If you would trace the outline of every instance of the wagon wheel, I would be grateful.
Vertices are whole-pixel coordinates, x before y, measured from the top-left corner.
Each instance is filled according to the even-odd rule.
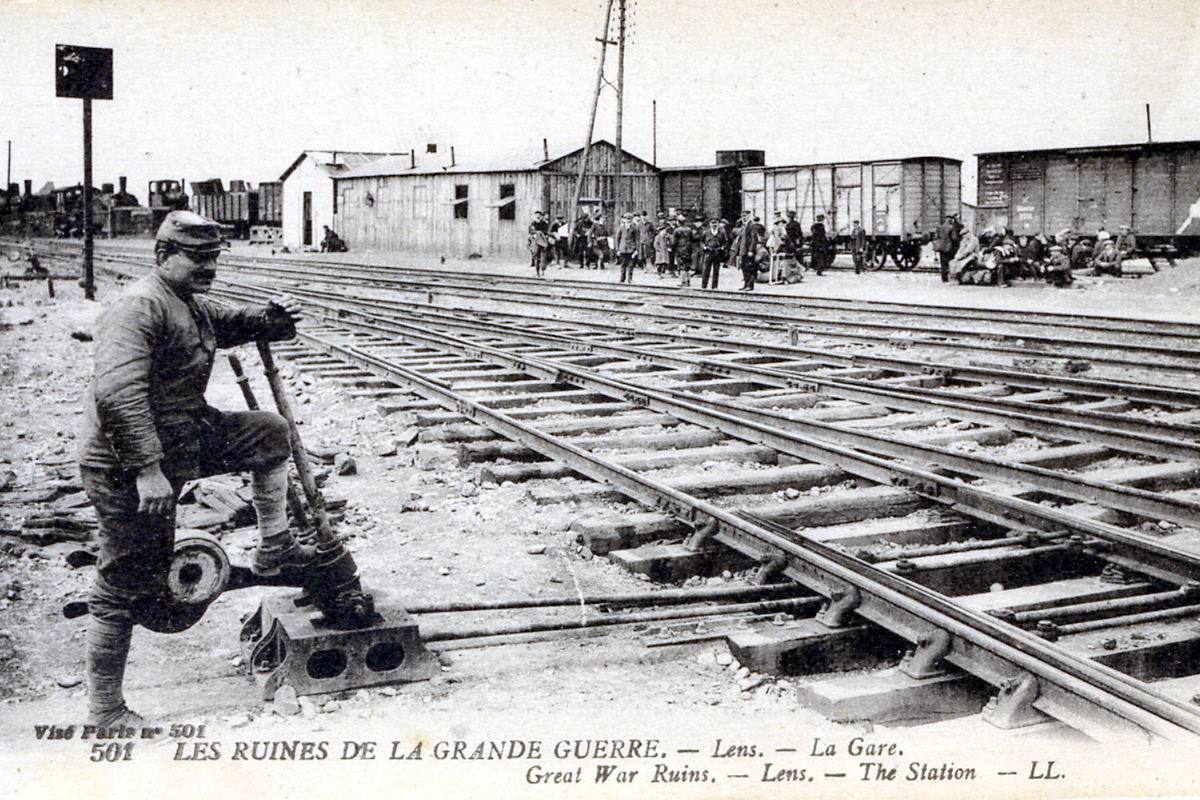
[[[865,268],[871,271],[877,271],[883,268],[889,255],[885,244],[872,242],[868,246],[865,256],[864,264]]]
[[[911,247],[907,247],[900,245],[893,251],[892,256],[894,262],[899,270],[904,271],[910,271],[916,267],[920,259],[920,254],[919,250]]]

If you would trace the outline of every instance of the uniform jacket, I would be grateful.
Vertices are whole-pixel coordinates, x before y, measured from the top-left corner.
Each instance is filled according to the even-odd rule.
[[[656,264],[668,264],[670,260],[671,231],[664,226],[656,235],[653,242],[654,250],[654,260]]]
[[[788,240],[789,247],[794,251],[799,250],[803,242],[804,238],[803,230],[801,225],[796,219],[789,219],[785,225],[785,229]]]
[[[622,222],[618,228],[617,233],[617,252],[622,254],[633,253],[638,250],[639,238],[639,233],[638,228],[634,222]]]
[[[955,239],[956,231],[954,224],[951,222],[944,222],[938,229],[934,247],[936,251],[954,254],[956,249]]]
[[[135,470],[158,461],[182,475],[197,465],[199,454],[199,427],[209,410],[204,396],[217,349],[235,346],[262,337],[272,341],[293,338],[296,328],[284,312],[271,306],[226,307],[200,296],[185,301],[154,271],[125,289],[101,317],[97,325],[94,377],[84,405],[85,421],[79,458],[81,466]]]
[[[703,249],[708,252],[718,254],[723,251],[725,244],[725,238],[722,232],[719,228],[714,232],[711,227],[704,230],[701,240]]]
[[[765,230],[762,224],[750,220],[745,226],[738,244],[737,251],[738,256],[755,255],[758,249],[763,243]]]
[[[818,251],[823,252],[828,249],[829,243],[824,224],[820,222],[814,222],[811,228],[811,245],[814,252]]]
[[[866,232],[861,224],[852,229],[851,238],[852,252],[863,252],[866,248]]]
[[[680,224],[675,229],[673,233],[673,247],[677,258],[681,257],[686,258],[691,256],[693,239],[693,231],[687,224]]]

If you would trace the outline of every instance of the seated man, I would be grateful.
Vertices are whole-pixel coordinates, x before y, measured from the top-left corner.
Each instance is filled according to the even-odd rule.
[[[252,561],[253,572],[265,576],[308,565],[314,553],[298,544],[289,530],[285,504],[290,437],[288,425],[280,415],[267,412],[222,412],[207,405],[204,395],[217,349],[260,339],[281,340],[293,337],[300,306],[289,300],[262,306],[231,307],[204,299],[215,278],[217,257],[223,244],[217,223],[187,210],[168,213],[157,233],[155,269],[117,294],[96,326],[93,379],[86,401],[79,460],[83,486],[98,515],[100,551],[96,577],[88,602],[91,617],[86,656],[90,725],[137,724],[141,719],[125,706],[122,685],[133,625],[163,600],[174,542],[176,498],[186,481],[210,474],[251,470],[259,539]]]
[[[1092,258],[1092,265],[1096,274],[1099,275],[1107,273],[1118,276],[1121,274],[1121,255],[1115,241],[1105,232],[1100,232]]]

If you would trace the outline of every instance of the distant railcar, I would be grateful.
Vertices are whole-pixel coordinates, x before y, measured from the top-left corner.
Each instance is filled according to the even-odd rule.
[[[902,271],[914,268],[919,260],[921,243],[926,241],[946,215],[961,213],[961,161],[943,157],[917,157],[902,159],[770,167],[746,167],[741,170],[742,208],[757,213],[768,227],[775,212],[794,211],[806,235],[819,214],[824,214],[826,231],[842,250],[847,248],[854,220],[860,220],[868,237],[869,266],[879,269],[889,257]]]
[[[151,225],[156,231],[168,213],[174,210],[186,209],[188,205],[184,182],[180,180],[170,179],[151,180],[148,184],[147,205],[151,213]]]
[[[978,154],[978,223],[980,227],[1013,228],[1016,234],[1054,234],[1068,227],[1076,234],[1096,234],[1102,228],[1114,233],[1125,224],[1136,234],[1141,248],[1149,256],[1200,253],[1200,141],[1170,142],[984,153]]]
[[[745,167],[762,167],[765,162],[765,152],[761,150],[735,150],[731,151],[717,151],[715,165],[705,166],[663,168],[660,172],[660,208],[690,219],[724,218],[732,222],[741,214],[742,204],[740,171]]]
[[[251,238],[251,231],[262,226],[280,226],[282,221],[282,186],[280,182],[263,182],[257,189],[243,180],[231,180],[227,190],[220,179],[191,182],[192,198],[192,210],[218,222],[228,230],[233,238],[244,239]]]

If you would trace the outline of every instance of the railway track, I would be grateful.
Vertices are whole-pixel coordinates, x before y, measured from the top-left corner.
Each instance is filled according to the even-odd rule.
[[[422,441],[458,444],[463,463],[504,460],[483,469],[497,483],[583,475],[609,487],[584,487],[569,496],[586,502],[619,494],[652,509],[613,523],[580,526],[585,542],[632,566],[676,578],[727,549],[758,565],[762,579],[783,574],[829,599],[817,617],[823,629],[839,631],[866,619],[915,644],[904,663],[910,675],[931,678],[946,662],[998,688],[988,715],[1000,725],[1019,725],[1049,716],[1100,738],[1133,731],[1171,738],[1200,732],[1189,662],[1200,640],[1197,546],[1200,503],[1195,390],[1074,377],[944,370],[899,363],[848,366],[789,344],[762,346],[695,334],[635,332],[585,318],[565,321],[426,307],[297,289],[319,323],[301,332],[294,363],[322,374],[393,386],[424,399],[402,405],[423,426]],[[221,284],[223,296],[249,298],[279,288],[240,281]],[[675,537],[679,542],[638,552],[639,541]],[[541,490],[543,502],[566,499],[562,490]]]
[[[550,313],[619,315],[641,331],[651,326],[712,325],[741,335],[774,336],[815,348],[839,347],[929,353],[970,366],[976,358],[1011,360],[1005,367],[1025,364],[1043,370],[1061,371],[1063,367],[1093,370],[1140,379],[1188,386],[1200,364],[1200,324],[1173,321],[1005,311],[762,294],[748,296],[735,292],[680,291],[677,287],[614,284],[559,276],[554,280],[464,274],[448,270],[411,269],[303,259],[228,257],[240,274],[310,286],[315,279],[332,286],[374,287],[392,293],[405,292],[456,299],[457,306],[466,298],[494,307],[505,302]],[[146,252],[107,246],[99,257],[116,266],[146,263]],[[52,244],[48,255],[72,257],[76,249]]]

